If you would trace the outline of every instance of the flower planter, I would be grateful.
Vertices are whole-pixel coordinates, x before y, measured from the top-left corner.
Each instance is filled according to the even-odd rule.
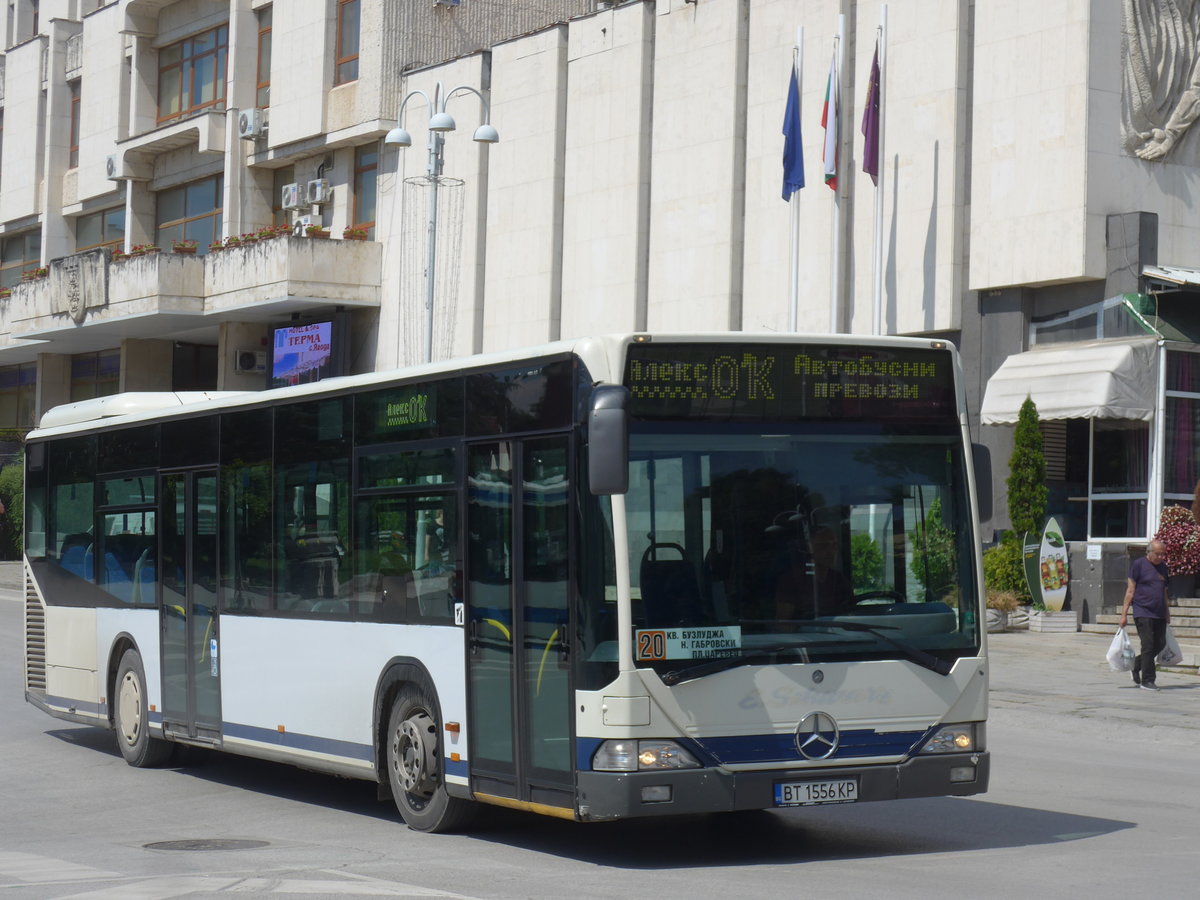
[[[1177,574],[1171,574],[1169,581],[1169,592],[1173,598],[1179,599],[1184,598],[1192,598],[1197,597],[1196,581],[1197,575],[1189,573],[1181,573]]]
[[[320,239],[328,239],[331,233],[327,230],[321,230],[319,231],[306,231],[306,237]]]
[[[1029,628],[1030,632],[1053,633],[1075,633],[1078,629],[1075,612],[1069,610],[1063,611],[1031,610],[1029,616]]]
[[[1000,633],[1007,630],[1009,614],[1004,611],[988,608],[986,611],[986,625],[988,633]]]
[[[197,247],[174,247],[172,253],[180,255],[196,255],[197,251]]]

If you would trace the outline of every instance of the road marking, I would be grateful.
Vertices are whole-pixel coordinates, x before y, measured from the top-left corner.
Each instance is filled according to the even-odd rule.
[[[108,879],[118,876],[113,872],[80,865],[55,858],[32,854],[8,851],[0,851],[0,876],[15,879],[27,883],[43,883],[69,881]]]
[[[165,900],[194,893],[213,894],[364,896],[403,898],[441,898],[445,900],[477,900],[468,896],[415,885],[329,871],[318,871],[314,875],[334,876],[328,879],[278,878],[188,875],[159,877],[136,882],[124,881],[118,885],[71,895],[61,900]]]

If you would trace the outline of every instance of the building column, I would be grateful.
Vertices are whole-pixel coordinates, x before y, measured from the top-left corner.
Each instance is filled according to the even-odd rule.
[[[174,342],[170,340],[124,339],[121,343],[121,361],[119,391],[123,393],[131,391],[172,391],[172,379]]]
[[[51,408],[70,402],[71,386],[71,356],[64,354],[43,353],[38,355],[37,360],[34,421],[38,422],[43,414]]]

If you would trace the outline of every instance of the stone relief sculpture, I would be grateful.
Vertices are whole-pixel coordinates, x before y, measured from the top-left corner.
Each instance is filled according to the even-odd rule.
[[[1122,46],[1123,87],[1122,136],[1125,150],[1147,161],[1161,161],[1185,144],[1187,160],[1181,160],[1181,152],[1175,152],[1176,161],[1200,162],[1196,141],[1188,141],[1188,129],[1200,116],[1200,0],[1123,0],[1124,26]]]

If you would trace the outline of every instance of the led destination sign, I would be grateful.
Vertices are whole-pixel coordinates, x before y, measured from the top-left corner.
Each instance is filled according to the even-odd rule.
[[[754,419],[835,418],[893,419],[955,416],[955,408],[951,354],[948,350],[811,345],[651,344],[630,346],[625,383],[631,392],[631,411],[635,417],[657,419],[691,418]]]

